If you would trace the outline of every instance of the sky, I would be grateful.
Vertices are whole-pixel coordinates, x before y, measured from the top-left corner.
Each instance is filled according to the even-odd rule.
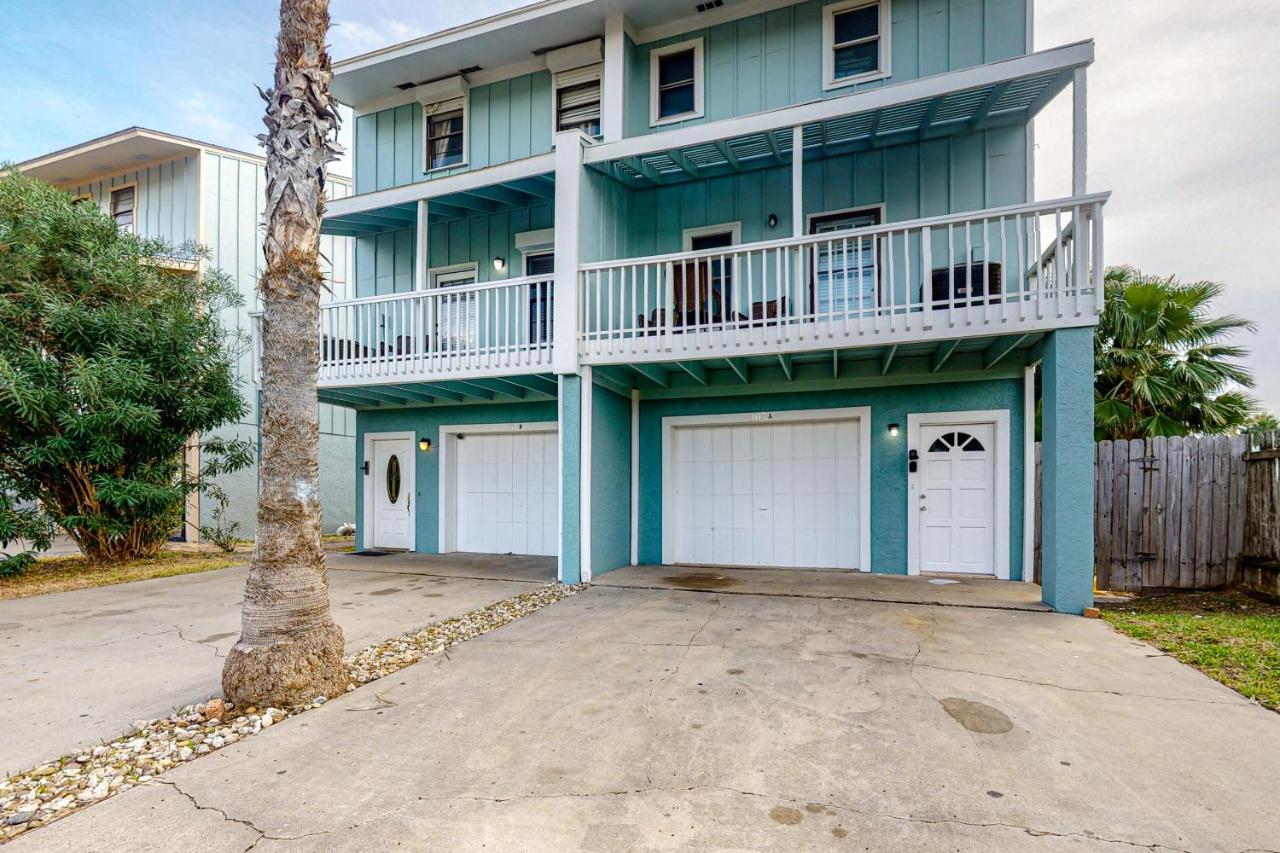
[[[1036,0],[1036,47],[1041,49],[1087,38],[1097,41],[1097,60],[1089,72],[1089,191],[1112,191],[1106,214],[1108,263],[1131,263],[1147,273],[1224,282],[1227,289],[1217,309],[1253,320],[1259,329],[1238,339],[1252,351],[1247,363],[1259,381],[1256,393],[1265,408],[1280,413],[1280,291],[1273,259],[1280,236],[1280,4],[1273,0]],[[263,109],[253,85],[271,82],[276,5],[264,0],[185,0],[0,0],[6,23],[0,31],[0,91],[4,91],[8,120],[0,126],[0,161],[19,161],[136,124],[253,152]],[[524,0],[470,0],[466,3],[436,3],[417,0],[332,0],[331,54],[340,59],[520,5]],[[1037,199],[1067,196],[1070,188],[1070,92],[1059,97],[1037,120]]]

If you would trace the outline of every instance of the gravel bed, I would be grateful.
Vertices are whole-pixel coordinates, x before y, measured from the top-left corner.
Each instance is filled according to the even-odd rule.
[[[280,721],[325,704],[326,696],[305,705],[287,709],[246,707],[241,709],[218,698],[179,709],[166,718],[136,721],[133,733],[11,776],[0,782],[0,845],[25,832],[152,779],[170,769],[258,733]],[[496,629],[584,589],[586,585],[551,584],[365,648],[345,658],[350,678],[348,692],[460,643]]]

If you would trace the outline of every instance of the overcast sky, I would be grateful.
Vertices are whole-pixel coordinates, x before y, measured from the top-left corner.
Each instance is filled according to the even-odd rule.
[[[1107,211],[1107,261],[1132,263],[1149,273],[1224,281],[1228,291],[1219,308],[1255,320],[1260,331],[1241,340],[1253,351],[1249,361],[1259,381],[1258,395],[1267,408],[1280,413],[1280,295],[1274,283],[1280,216],[1280,0],[1037,0],[1036,46],[1040,49],[1086,38],[1097,41],[1097,61],[1089,72],[1090,190],[1113,192]],[[262,0],[172,3],[165,0],[8,0],[0,40],[0,89],[6,93],[7,122],[0,126],[0,161],[17,161],[136,124],[250,151],[260,127],[261,106],[252,85],[270,82],[275,23],[273,4]],[[519,5],[522,0],[470,0],[466,3],[424,3],[419,0],[332,0],[334,56],[343,58]],[[1065,93],[1037,121],[1039,199],[1069,195],[1070,97]]]

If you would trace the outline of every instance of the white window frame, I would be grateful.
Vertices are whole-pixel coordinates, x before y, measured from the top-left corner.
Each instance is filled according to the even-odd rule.
[[[705,75],[703,53],[703,38],[697,38],[659,48],[650,51],[650,126],[654,127],[681,122],[703,117],[704,113],[704,91]],[[694,109],[690,112],[659,118],[658,80],[660,59],[671,54],[684,52],[691,49],[694,54]]]
[[[595,81],[599,87],[600,98],[599,102],[601,129],[600,134],[591,138],[599,139],[603,138],[603,126],[605,102],[604,79],[604,62],[599,62],[588,66],[553,72],[553,86],[551,103],[552,121],[552,136],[559,132],[559,91],[563,88],[571,88]]]
[[[439,287],[441,282],[446,282],[464,279],[470,277],[474,279],[476,284],[482,283],[479,278],[478,271],[479,266],[478,262],[466,262],[468,263],[456,264],[447,266],[433,267],[428,270],[428,286],[433,289]]]
[[[113,200],[116,193],[129,189],[133,189],[133,208],[132,213],[133,217],[130,233],[137,235],[139,231],[139,207],[140,195],[137,182],[134,181],[107,188],[106,209],[107,215],[115,221],[114,207]]]
[[[823,8],[823,89],[828,90],[891,77],[890,58],[891,16],[890,5],[893,0],[846,0]],[[835,15],[879,4],[879,66],[877,70],[859,75],[836,79],[834,65],[835,37]]]
[[[698,237],[727,233],[731,234],[731,246],[737,246],[741,244],[741,221],[735,221],[726,223],[683,229],[682,234],[682,247],[685,252],[693,251],[692,246],[693,240]]]
[[[925,425],[963,428],[976,425],[993,425],[995,438],[993,498],[994,502],[993,530],[994,574],[997,579],[1010,580],[1010,514],[1011,466],[1010,462],[1011,416],[1009,409],[968,411],[908,413],[907,448],[921,451],[920,428]],[[907,515],[908,537],[908,575],[920,575],[921,548],[920,541],[921,514],[918,508],[921,472],[908,473]],[[1024,531],[1024,535],[1033,535],[1033,531]]]
[[[422,174],[432,174],[465,168],[469,165],[470,138],[469,115],[469,95],[463,95],[458,97],[422,105]],[[460,108],[462,112],[463,137],[462,146],[462,160],[457,163],[436,167],[430,167],[430,139],[429,134],[430,118],[439,113],[452,111]]]

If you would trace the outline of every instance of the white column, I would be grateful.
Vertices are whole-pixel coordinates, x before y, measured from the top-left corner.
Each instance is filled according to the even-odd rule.
[[[1072,159],[1072,196],[1081,196],[1087,193],[1087,74],[1086,68],[1078,68],[1074,71],[1073,86],[1073,136]]]
[[[554,249],[555,257],[552,367],[557,374],[574,374],[578,372],[578,266],[581,260],[579,226],[581,194],[583,137],[577,129],[558,132],[555,138],[555,224]]]
[[[605,23],[604,50],[604,66],[602,83],[601,124],[602,137],[606,143],[622,139],[624,130],[625,78],[625,58],[626,44],[625,21],[623,14],[618,13],[607,16]]]
[[[417,217],[415,247],[415,266],[414,285],[416,290],[426,290],[429,284],[427,279],[429,266],[428,249],[428,231],[429,225],[428,208],[429,204],[427,199],[422,199],[417,202]]]
[[[794,237],[799,237],[804,235],[803,176],[803,164],[804,160],[803,143],[803,127],[797,125],[793,130],[792,161],[792,232]]]

